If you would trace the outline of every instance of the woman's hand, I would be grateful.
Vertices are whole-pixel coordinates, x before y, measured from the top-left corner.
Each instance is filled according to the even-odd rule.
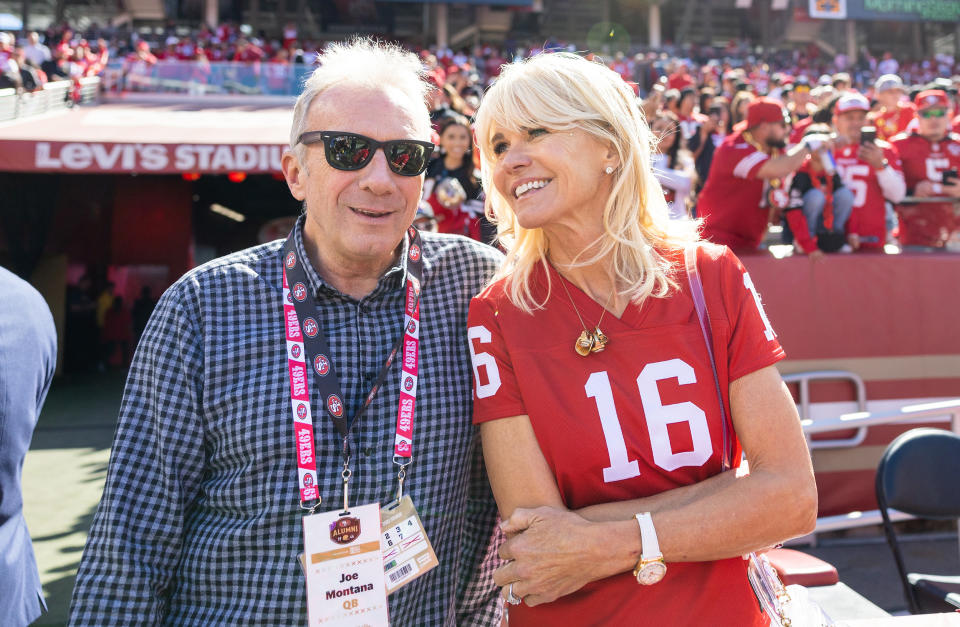
[[[574,592],[590,582],[626,570],[617,566],[608,551],[614,524],[606,523],[592,523],[575,513],[551,507],[539,507],[534,509],[519,508],[500,526],[509,539],[500,548],[500,556],[509,561],[495,572],[494,581],[504,589],[503,596],[508,599],[511,583],[514,596],[522,599],[525,604],[532,607]],[[640,547],[639,533],[634,531],[638,556]]]

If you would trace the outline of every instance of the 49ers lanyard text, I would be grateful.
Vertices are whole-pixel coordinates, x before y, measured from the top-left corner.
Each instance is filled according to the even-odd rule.
[[[369,406],[380,389],[395,358],[402,347],[400,389],[394,448],[394,462],[398,467],[398,501],[401,497],[406,466],[412,461],[413,428],[418,372],[419,340],[419,304],[422,276],[422,246],[419,232],[411,226],[406,234],[409,239],[406,263],[406,290],[403,333],[393,347],[363,403],[349,423],[344,414],[344,405],[340,382],[335,370],[328,344],[317,320],[317,302],[307,286],[308,282],[301,258],[297,252],[293,232],[288,236],[283,249],[283,311],[301,508],[312,511],[320,505],[321,497],[317,483],[315,445],[308,379],[308,364],[312,365],[321,400],[342,441],[344,496],[344,511],[348,509],[348,485],[351,474],[349,437],[351,428]]]

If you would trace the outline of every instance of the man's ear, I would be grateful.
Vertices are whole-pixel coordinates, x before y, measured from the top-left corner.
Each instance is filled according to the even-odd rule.
[[[283,174],[292,195],[296,199],[301,201],[305,200],[306,194],[305,184],[306,172],[305,168],[301,165],[295,154],[290,151],[286,151],[282,157],[281,165]]]

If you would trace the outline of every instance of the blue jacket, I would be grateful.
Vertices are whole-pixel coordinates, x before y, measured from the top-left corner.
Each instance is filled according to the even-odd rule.
[[[24,459],[56,366],[56,333],[49,307],[39,293],[27,283],[0,267],[0,606],[3,615],[2,624],[17,627],[31,623],[46,609],[30,536],[22,512],[21,478]]]

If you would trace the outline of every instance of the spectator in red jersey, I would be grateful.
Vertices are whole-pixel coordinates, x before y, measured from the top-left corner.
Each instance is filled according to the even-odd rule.
[[[726,138],[716,152],[704,187],[700,194],[697,207],[698,216],[704,218],[704,237],[716,243],[726,245],[742,253],[756,252],[766,232],[768,223],[771,219],[779,220],[781,211],[787,206],[789,199],[787,179],[802,165],[806,157],[816,150],[828,148],[828,138],[821,135],[809,135],[803,142],[785,150],[790,115],[779,101],[766,98],[760,98],[750,103],[747,113],[747,119],[734,127],[734,133]]]
[[[159,60],[151,53],[149,44],[145,41],[139,41],[134,52],[130,53],[126,58],[124,62],[124,72],[126,79],[128,88],[136,90],[149,84],[153,69]]]
[[[468,119],[454,113],[439,122],[439,155],[432,159],[426,171],[423,195],[432,208],[439,232],[464,235],[478,240],[482,239],[479,217],[483,210],[482,189],[474,171],[472,130]]]
[[[507,561],[493,576],[510,606],[510,627],[557,625],[728,625],[762,627],[771,623],[750,587],[744,554],[812,530],[816,516],[816,486],[795,406],[773,364],[784,356],[747,272],[728,249],[699,241],[693,221],[669,220],[648,164],[650,134],[635,104],[634,94],[613,71],[575,56],[551,54],[509,66],[485,96],[477,116],[485,185],[509,253],[494,282],[470,303],[468,333],[475,372],[474,422],[480,425],[484,459],[507,539],[498,552]],[[723,329],[705,340],[690,287],[700,284],[714,324]],[[686,281],[685,254],[696,265],[701,282]],[[722,472],[741,462],[741,443],[751,473]],[[717,356],[715,368],[705,343]]]
[[[793,178],[790,194],[790,203],[784,213],[791,230],[800,249],[814,259],[822,257],[824,252],[838,252],[846,242],[845,228],[853,209],[854,197],[850,189],[845,187],[840,177],[833,169],[827,170],[820,156],[810,155]],[[828,125],[815,124],[808,127],[806,135],[828,135],[832,132]]]
[[[668,88],[680,90],[690,86],[695,85],[695,81],[689,73],[687,63],[684,61],[679,61],[676,71],[671,74],[668,79]]]
[[[870,251],[882,251],[888,234],[896,226],[896,219],[891,206],[901,201],[906,193],[906,188],[899,154],[890,144],[881,139],[872,140],[862,134],[870,102],[861,94],[851,93],[839,99],[834,109],[833,122],[837,135],[834,151],[834,155],[838,171],[845,184],[853,193],[853,212],[847,225],[848,241],[852,248]]]
[[[898,75],[888,74],[879,78],[874,85],[875,96],[880,105],[880,110],[868,117],[876,128],[877,138],[888,141],[895,136],[907,130],[908,124],[915,118],[916,108],[912,103],[903,101],[906,94],[903,82]]]
[[[284,48],[280,48],[268,62],[264,69],[268,91],[275,94],[286,94],[290,87],[292,78],[288,51]]]
[[[945,203],[927,202],[912,205],[902,204],[897,207],[900,223],[900,242],[905,248],[942,249],[960,224],[955,215],[955,205],[952,199],[960,198],[960,178],[943,176],[948,171],[955,175],[960,168],[960,137],[950,134],[949,99],[943,90],[924,90],[916,96],[914,103],[917,107],[918,131],[899,135],[891,142],[900,154],[906,179],[907,195],[923,198],[945,198]]]
[[[237,47],[232,59],[234,62],[251,63],[256,63],[265,58],[265,54],[262,48],[261,48],[245,38],[241,38],[237,40]]]

